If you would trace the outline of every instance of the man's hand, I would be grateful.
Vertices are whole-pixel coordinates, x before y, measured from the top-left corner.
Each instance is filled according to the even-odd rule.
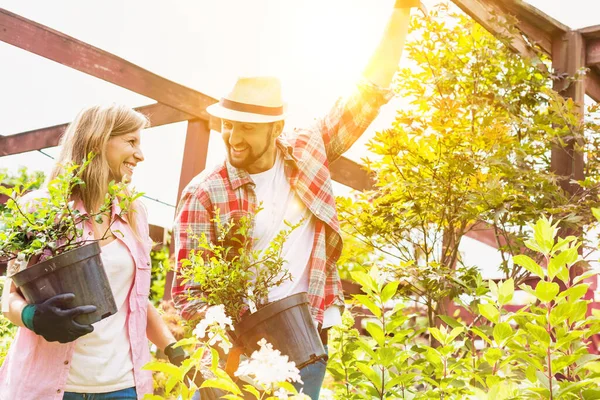
[[[423,13],[426,17],[428,14],[427,9],[421,0],[396,0],[394,7],[395,8],[402,9],[419,8]]]
[[[188,358],[188,356],[185,351],[182,347],[174,347],[175,342],[170,344],[165,348],[164,353],[168,358],[170,363],[178,367],[182,365],[183,361]]]
[[[92,332],[94,329],[92,325],[83,325],[76,322],[74,318],[80,315],[95,312],[97,306],[89,305],[71,308],[67,306],[76,296],[71,293],[67,293],[54,296],[40,304],[26,306],[22,313],[23,323],[29,328],[49,342],[55,342],[66,343],[71,342],[82,336]]]
[[[420,7],[422,1],[418,0],[396,0],[394,7],[395,8],[407,8]]]

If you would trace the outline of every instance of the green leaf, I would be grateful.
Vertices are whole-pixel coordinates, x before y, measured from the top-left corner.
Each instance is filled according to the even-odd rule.
[[[169,376],[173,377],[180,381],[183,375],[179,368],[172,364],[164,362],[153,361],[144,365],[141,369],[162,372]]]
[[[446,335],[441,333],[440,329],[434,327],[430,327],[429,330],[430,334],[440,343],[444,345],[446,344]]]
[[[492,345],[493,344],[489,337],[480,329],[476,327],[472,327],[474,328],[471,328],[471,331],[480,337],[490,345]]]
[[[575,285],[559,294],[559,298],[566,297],[569,302],[574,302],[582,298],[586,294],[588,290],[590,285],[586,283],[583,284]]]
[[[594,208],[594,206],[591,210],[593,215],[597,220],[599,223],[600,221],[600,208]]]
[[[478,304],[478,307],[480,312],[485,318],[494,323],[498,323],[499,319],[500,313],[497,307],[496,307],[492,304]]]
[[[574,278],[573,283],[576,284],[590,277],[597,275],[597,272],[595,271],[588,271]]]
[[[237,395],[243,395],[237,384],[236,384],[230,379],[219,377],[218,378],[208,379],[202,383],[201,388],[205,388],[209,387],[224,390],[233,393]]]
[[[373,322],[368,322],[366,325],[366,329],[371,336],[377,342],[379,346],[383,346],[385,343],[385,335],[381,326]]]
[[[548,255],[551,251],[554,245],[554,239],[556,235],[557,231],[557,224],[552,225],[550,220],[544,217],[540,218],[534,226],[534,240],[545,255]]]
[[[397,291],[398,287],[400,283],[399,281],[392,281],[386,285],[382,291],[381,298],[383,303],[385,303],[391,299],[393,298]]]
[[[499,284],[498,293],[498,304],[503,305],[507,304],[512,300],[514,293],[514,280],[511,278]]]
[[[551,325],[555,327],[566,320],[569,317],[572,307],[571,303],[563,303],[558,305],[551,310],[549,320]]]
[[[448,335],[446,340],[448,345],[450,343],[451,343],[456,337],[465,331],[465,328],[463,327],[457,327],[453,329],[452,330]]]
[[[353,280],[361,285],[363,289],[367,292],[377,292],[378,290],[376,281],[368,274],[364,272],[360,271],[351,272],[351,276]]]
[[[555,300],[560,288],[558,284],[554,282],[539,281],[535,289],[535,294],[538,299],[543,302],[549,302]]]
[[[495,348],[488,348],[485,352],[484,357],[489,364],[492,365],[494,364],[501,359],[503,354],[502,353],[501,349]]]
[[[526,323],[526,331],[532,335],[536,340],[538,342],[544,346],[544,348],[548,348],[550,343],[550,337],[547,331],[543,328],[536,325],[530,323]]]
[[[438,315],[438,319],[439,318],[445,323],[452,328],[463,327],[463,323],[462,325],[460,322],[453,318],[448,316],[442,315]]]
[[[379,392],[381,389],[381,379],[379,375],[368,365],[362,362],[356,362],[356,366],[364,375],[377,389]]]
[[[525,255],[518,255],[513,257],[513,262],[518,265],[524,268],[528,271],[542,279],[544,278],[544,271],[534,260],[529,257]]]
[[[569,317],[569,321],[571,324],[584,319],[586,315],[587,311],[587,301],[581,300],[578,301],[572,304],[571,314]]]
[[[502,345],[503,342],[513,334],[513,329],[509,324],[505,322],[501,322],[501,323],[495,325],[493,331],[493,335],[494,339],[498,345]]]
[[[259,392],[254,386],[250,385],[244,385],[243,387],[244,391],[248,392],[255,396],[256,399],[258,399],[261,397]]]
[[[377,318],[381,318],[382,314],[381,308],[376,305],[370,297],[369,295],[354,295],[354,298],[359,301],[360,304],[368,308]]]

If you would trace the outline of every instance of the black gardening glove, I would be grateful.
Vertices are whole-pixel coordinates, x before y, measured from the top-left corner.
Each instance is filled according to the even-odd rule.
[[[177,343],[171,343],[165,348],[164,353],[168,358],[170,363],[178,367],[182,364],[184,360],[188,358],[188,356],[185,351],[182,347],[172,347]]]
[[[71,308],[67,305],[76,297],[71,293],[67,293],[54,296],[40,304],[26,306],[33,307],[33,316],[31,320],[31,327],[24,323],[37,334],[42,336],[49,342],[57,341],[61,343],[66,343],[71,342],[82,336],[92,332],[94,329],[92,325],[83,325],[76,322],[74,318],[82,314],[92,313],[96,311],[96,306],[91,305],[81,306]]]

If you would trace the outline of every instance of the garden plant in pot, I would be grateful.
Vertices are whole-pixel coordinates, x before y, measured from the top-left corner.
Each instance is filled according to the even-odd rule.
[[[264,339],[283,354],[288,356],[299,369],[320,359],[325,358],[326,354],[315,323],[310,313],[307,293],[298,293],[269,303],[269,290],[292,278],[286,267],[281,252],[286,239],[303,221],[294,224],[287,224],[288,229],[281,230],[263,251],[252,249],[252,238],[248,235],[255,214],[246,214],[226,224],[222,222],[216,209],[214,221],[219,230],[216,242],[209,242],[205,236],[191,235],[198,244],[196,250],[192,250],[187,259],[182,260],[181,271],[184,280],[194,282],[198,287],[201,294],[199,300],[208,305],[224,305],[225,313],[233,318],[234,330],[230,333],[236,345],[242,348],[245,354],[249,355],[260,349],[258,342]]]
[[[67,165],[63,173],[48,183],[45,189],[27,194],[31,184],[18,185],[11,187],[0,186],[0,193],[8,197],[5,208],[0,216],[0,256],[14,261],[7,274],[21,292],[29,304],[39,304],[56,295],[73,292],[72,306],[93,305],[97,307],[95,312],[78,315],[74,320],[81,324],[93,324],[117,312],[112,292],[101,260],[99,243],[110,231],[110,224],[101,239],[89,239],[83,229],[85,222],[94,219],[99,222],[116,203],[120,209],[119,217],[125,216],[134,200],[142,195],[129,192],[124,183],[111,182],[103,204],[95,213],[86,213],[77,207],[72,195],[73,188],[84,183],[80,175],[94,157],[92,153],[79,165]]]

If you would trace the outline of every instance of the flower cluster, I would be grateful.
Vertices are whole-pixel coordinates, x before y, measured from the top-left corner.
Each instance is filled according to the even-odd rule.
[[[234,329],[231,317],[227,316],[223,305],[216,305],[207,309],[205,316],[198,324],[193,331],[193,333],[197,338],[202,339],[207,335],[209,339],[208,344],[211,346],[218,344],[226,354],[230,350],[232,344],[227,335],[227,329],[234,330]]]
[[[265,388],[271,390],[277,383],[284,382],[297,382],[302,383],[299,372],[294,362],[290,362],[287,355],[282,355],[279,350],[273,349],[271,344],[262,339],[259,343],[260,350],[254,351],[249,359],[241,362],[238,369],[235,374],[237,376],[248,376]]]

